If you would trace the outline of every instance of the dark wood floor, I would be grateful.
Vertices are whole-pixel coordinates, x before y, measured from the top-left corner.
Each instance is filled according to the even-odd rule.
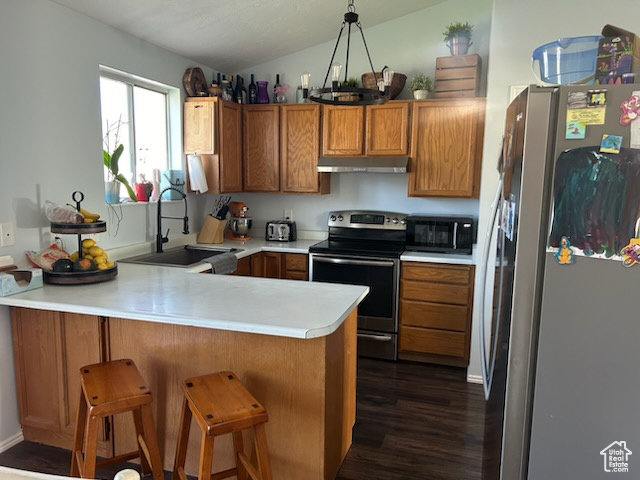
[[[465,382],[465,371],[456,368],[400,362],[396,363],[359,358],[358,371],[357,419],[353,443],[336,480],[480,480],[482,438],[484,421],[482,386]],[[53,474],[68,475],[70,451],[23,442],[0,455],[0,465]],[[99,473],[99,477],[110,479],[123,465]]]

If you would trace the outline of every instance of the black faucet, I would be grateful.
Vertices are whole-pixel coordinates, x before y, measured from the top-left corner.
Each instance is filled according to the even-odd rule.
[[[188,234],[189,232],[187,210],[187,196],[180,190],[174,187],[167,187],[161,191],[157,204],[157,224],[156,247],[156,253],[163,253],[163,243],[168,243],[168,238],[169,228],[165,237],[161,234],[162,230],[161,223],[162,218],[169,219],[183,219],[183,234]],[[162,216],[161,211],[162,197],[165,192],[171,190],[173,190],[179,193],[183,198],[185,206],[184,217]]]

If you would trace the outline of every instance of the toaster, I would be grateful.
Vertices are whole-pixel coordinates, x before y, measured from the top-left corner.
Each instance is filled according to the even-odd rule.
[[[265,237],[267,241],[273,241],[286,242],[295,241],[297,236],[296,229],[296,224],[294,221],[284,220],[275,220],[267,222],[266,227],[266,235]]]

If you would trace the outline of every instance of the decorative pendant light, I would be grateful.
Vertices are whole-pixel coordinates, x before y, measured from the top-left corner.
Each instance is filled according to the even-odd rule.
[[[394,72],[389,70],[385,67],[382,72],[384,77],[377,81],[378,89],[359,88],[346,86],[348,76],[349,56],[351,30],[353,23],[359,29],[374,79],[377,80],[362,28],[358,19],[358,15],[355,11],[354,0],[348,0],[348,10],[345,14],[338,37],[329,65],[322,88],[310,90],[308,94],[309,100],[318,103],[343,106],[352,105],[384,104],[389,98],[389,90]],[[339,45],[342,33],[346,25],[348,25],[346,51],[346,59],[344,71],[344,82],[340,84],[342,65],[333,62]],[[343,100],[343,95],[349,95],[356,100]],[[331,87],[326,87],[327,81],[331,72]]]

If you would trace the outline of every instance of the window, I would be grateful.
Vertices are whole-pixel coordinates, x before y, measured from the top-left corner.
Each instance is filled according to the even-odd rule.
[[[179,89],[104,67],[100,68],[100,89],[103,148],[111,154],[119,144],[123,144],[123,151],[119,161],[119,170],[132,186],[134,182],[152,181],[156,168],[161,174],[167,170],[174,169],[181,170],[180,139],[180,129],[173,126],[179,123],[179,108],[180,96]],[[127,191],[122,187],[119,196],[128,198]],[[105,181],[108,174],[105,167]]]

